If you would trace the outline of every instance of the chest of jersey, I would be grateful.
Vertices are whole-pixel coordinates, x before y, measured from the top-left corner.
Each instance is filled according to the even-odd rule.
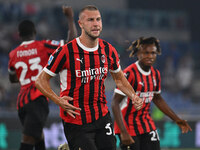
[[[109,59],[105,54],[96,52],[84,52],[82,53],[75,53],[70,55],[70,64],[71,68],[69,68],[69,69],[73,75],[74,74],[76,78],[76,80],[81,80],[81,83],[87,83],[93,80],[102,80],[106,78],[108,71],[109,66],[108,63]],[[72,66],[73,65],[75,66]]]

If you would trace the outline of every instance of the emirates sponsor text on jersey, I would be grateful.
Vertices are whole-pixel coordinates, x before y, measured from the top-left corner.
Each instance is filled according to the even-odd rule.
[[[106,73],[107,75],[108,69],[107,67],[100,67],[98,68],[89,68],[86,70],[76,70],[76,77],[81,77],[81,82],[83,83],[87,83],[91,80],[95,79],[102,80],[102,78],[103,78]]]

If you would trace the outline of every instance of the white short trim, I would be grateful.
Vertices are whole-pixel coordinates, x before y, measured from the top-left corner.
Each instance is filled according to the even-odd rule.
[[[45,67],[43,70],[44,71],[51,76],[55,76],[57,75]]]
[[[119,66],[118,69],[114,70],[109,69],[110,72],[115,73],[119,72],[121,70],[121,66]]]
[[[121,95],[126,96],[121,90],[117,89],[116,90],[115,88],[114,93],[117,93]]]

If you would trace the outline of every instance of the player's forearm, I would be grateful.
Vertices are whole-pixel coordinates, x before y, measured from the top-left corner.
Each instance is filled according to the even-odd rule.
[[[162,98],[158,100],[154,100],[154,102],[159,109],[166,115],[174,121],[176,122],[177,121],[181,119],[175,114],[175,113],[168,105]]]
[[[68,33],[67,42],[71,41],[72,40],[77,37],[77,30],[74,20],[73,16],[69,16],[67,17],[68,21]]]
[[[51,88],[49,81],[50,78],[47,78],[44,72],[42,72],[38,77],[35,82],[35,84],[37,88],[38,89],[42,92],[41,93],[45,94],[43,95],[45,96],[52,100],[53,101],[57,104],[58,104],[58,101],[59,97]]]
[[[127,131],[125,126],[123,122],[123,118],[120,108],[120,102],[119,102],[115,99],[115,95],[114,97],[111,104],[112,111],[117,124],[121,132],[126,132]]]
[[[123,74],[123,73],[121,70],[118,74],[117,72],[117,75],[112,75],[114,80],[115,80],[116,86],[127,96],[131,99],[133,100],[134,99],[134,95],[136,94],[134,90],[128,81]]]
[[[77,37],[77,30],[74,22],[68,24],[69,28],[68,33],[67,42],[71,41],[72,40]]]

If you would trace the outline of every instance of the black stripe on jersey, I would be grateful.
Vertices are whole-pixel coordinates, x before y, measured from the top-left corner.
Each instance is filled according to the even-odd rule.
[[[133,87],[136,93],[137,90],[138,84],[138,82],[137,75],[135,70],[133,68],[132,70],[134,74],[135,80]]]
[[[75,71],[75,63],[74,59],[73,50],[72,43],[69,43],[67,46],[69,53],[69,60],[70,64],[71,76],[71,87],[69,91],[69,95],[67,96],[73,97],[74,93],[73,94],[74,90],[74,89],[76,85],[76,81],[75,76],[76,78]],[[69,101],[69,103],[73,105],[73,101]]]
[[[150,84],[148,76],[145,76],[147,83],[147,91],[150,91]]]
[[[159,91],[159,83],[160,85],[159,80],[158,70],[155,69],[156,77],[156,89],[154,90]]]
[[[80,112],[81,114],[82,123],[85,124],[87,123],[85,110],[84,107],[84,83],[81,83],[81,85],[79,89],[79,107],[82,108]],[[80,57],[83,61],[82,62],[84,63],[80,63],[80,70],[85,70],[85,61],[84,52],[82,48],[77,44],[78,49],[79,53],[79,59]]]
[[[137,124],[136,120],[134,119],[137,117],[138,113],[138,111],[135,111],[133,115],[133,125],[135,126],[136,125],[135,129],[134,127],[136,135],[140,134]],[[136,93],[138,85],[138,81],[137,74],[134,68],[132,70],[134,74],[135,78],[134,86],[133,86]]]
[[[128,126],[129,126],[129,119],[128,118],[130,113],[133,106],[132,102],[131,104],[131,99],[128,104],[127,103],[128,107],[126,113],[124,117],[125,120]]]
[[[25,103],[25,96],[27,95],[27,91],[25,91],[24,94],[21,99],[22,99],[23,105],[24,107]]]
[[[59,64],[56,69],[55,73],[58,74],[60,70],[61,70],[64,65],[66,61],[66,55],[64,55],[59,63]]]
[[[105,52],[107,56],[108,68],[109,70],[110,66],[110,62],[109,51],[109,46],[107,42],[103,41],[103,43],[105,46]]]
[[[17,106],[18,104],[18,108],[20,108],[20,103],[22,99],[21,98],[24,93],[20,93],[17,103],[18,103]]]
[[[95,79],[94,79],[90,81],[90,85],[89,100],[89,104],[91,115],[92,122],[94,122],[96,120],[95,117],[95,111],[93,106],[94,98],[94,83]],[[89,53],[90,64],[90,68],[95,68],[95,66],[94,53],[92,52]]]
[[[153,75],[153,71],[151,71],[151,77],[153,85],[153,91],[157,90],[155,88],[157,87],[154,86]]]
[[[139,117],[140,119],[141,124],[144,131],[145,133],[147,130],[145,124],[142,117],[144,113],[144,112],[143,110]],[[145,86],[147,86],[147,84],[145,84],[142,73],[141,74],[138,70],[139,76],[140,74],[141,81],[143,84],[141,91],[142,92],[147,92],[145,90]],[[145,77],[146,77],[146,76],[145,75]],[[140,81],[139,80],[139,82],[140,82]]]
[[[103,85],[102,81],[99,81],[98,94],[98,99],[97,103],[99,114],[99,118],[102,116],[101,103],[100,99],[101,95],[102,83]],[[101,48],[99,43],[98,54],[99,52],[99,60],[101,60],[101,56],[100,53],[101,55]],[[102,67],[103,69],[104,65],[102,61],[101,61],[100,62],[100,67]],[[106,58],[108,58],[107,56]]]
[[[52,45],[45,43],[44,42],[44,46],[51,49],[57,49],[58,47],[59,46]]]
[[[128,71],[124,73],[127,75],[125,76],[127,79],[128,80],[130,76],[130,72]]]
[[[52,67],[57,57],[62,49],[62,48],[61,46],[53,56],[53,59],[51,63],[49,63],[51,64],[47,66],[47,69],[51,70]]]
[[[31,95],[30,97],[31,90],[33,87],[33,85],[31,85],[30,89],[28,90],[27,99],[28,97],[28,102],[31,102]],[[36,87],[34,87],[34,90],[36,90]]]
[[[113,70],[116,70],[118,68],[116,60],[116,56],[114,52],[112,52],[112,56],[114,64],[113,66]]]

